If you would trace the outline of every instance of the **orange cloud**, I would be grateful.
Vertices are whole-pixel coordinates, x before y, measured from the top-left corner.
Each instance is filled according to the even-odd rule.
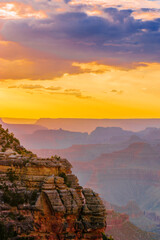
[[[57,91],[63,89],[60,87],[52,87],[54,86],[46,87],[45,86],[38,84],[35,85],[31,84],[22,84],[18,85],[12,85],[7,88],[20,88],[30,90],[40,90],[53,91]]]
[[[37,11],[35,10],[30,6],[23,3],[9,2],[5,2],[7,3],[0,3],[0,18],[3,19],[12,19],[29,18],[33,17],[36,18],[45,18],[46,16],[45,12],[41,11]]]
[[[13,79],[13,80],[22,79],[30,79],[34,80],[41,79],[52,79],[58,76],[62,76],[65,72],[72,73],[76,73],[80,71],[78,67],[72,66],[72,62],[69,60],[62,59],[46,53],[27,47],[22,46],[18,43],[8,41],[0,40],[0,80]]]
[[[120,1],[114,0],[107,1],[105,0],[72,0],[68,3],[72,6],[85,5],[89,7],[89,10],[84,8],[84,11],[89,15],[103,15],[104,17],[108,17],[109,16],[105,16],[101,10],[103,8],[108,8],[113,7],[120,9],[130,9],[134,10],[133,14],[132,14],[135,19],[148,20],[152,20],[158,18],[160,18],[160,14],[159,10],[160,8],[160,4],[159,0],[152,1],[148,0],[128,0],[130,1],[122,0],[118,0]],[[148,12],[142,12],[141,9],[143,8],[149,9],[152,11]],[[153,8],[153,12],[152,10]]]
[[[52,80],[56,77],[61,76],[63,76],[66,71],[71,73],[75,73],[80,72],[72,67],[70,62],[66,62],[65,60],[61,59],[38,59],[34,61],[30,59],[23,59],[11,60],[0,58],[0,80],[6,80],[10,79],[15,80],[21,80],[25,79],[36,80]]]
[[[1,80],[8,79],[18,79],[20,78],[24,79],[26,75],[27,78],[28,77],[30,76],[31,78],[31,74],[33,71],[33,66],[32,62],[29,61],[24,59],[18,60],[8,60],[0,58],[0,67],[1,77],[0,75]]]
[[[100,5],[105,8],[106,7],[114,7],[121,6],[123,8],[139,9],[140,8],[159,8],[160,6],[159,0],[155,0],[154,2],[149,0],[128,0],[118,0],[120,1],[114,0],[107,1],[105,0],[72,0],[68,3],[71,5],[78,5],[82,4],[91,6]]]
[[[98,62],[81,63],[74,62],[73,61],[72,66],[78,67],[84,72],[100,73],[102,73],[107,71],[111,68],[109,66],[101,64],[96,63]]]
[[[62,87],[52,87],[54,86],[46,87],[44,86],[39,84],[35,85],[31,84],[21,84],[19,85],[12,85],[8,86],[8,89],[17,89],[30,90],[32,91],[28,92],[34,94],[36,90],[37,91],[40,93],[47,93],[57,95],[72,96],[81,99],[88,99],[92,97],[90,96],[85,95],[78,89],[66,89],[62,91]]]
[[[144,21],[148,20],[152,20],[158,18],[160,18],[160,11],[151,11],[153,10],[146,12],[141,11],[135,12],[134,11],[132,15],[133,15],[135,19],[140,19]]]
[[[0,56],[1,60],[2,58],[10,60],[14,60],[26,58],[34,59],[35,58],[38,56],[38,52],[37,52],[26,47],[21,46],[20,44],[15,42],[5,41],[3,40],[4,39],[0,40]]]

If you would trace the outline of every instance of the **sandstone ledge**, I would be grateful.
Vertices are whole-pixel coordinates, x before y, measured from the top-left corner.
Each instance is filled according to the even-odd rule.
[[[105,230],[106,224],[106,213],[105,208],[99,196],[90,189],[84,189],[79,185],[77,177],[71,173],[71,164],[66,159],[54,158],[46,158],[48,159],[32,157],[28,158],[17,154],[0,153],[0,172],[1,184],[14,193],[15,190],[20,196],[25,193],[28,197],[36,191],[36,199],[34,203],[26,202],[13,207],[6,203],[4,203],[3,196],[4,189],[3,186],[0,194],[1,209],[0,218],[7,226],[13,225],[15,233],[18,234],[13,239],[17,239],[29,237],[25,239],[59,240],[68,239],[73,240],[102,239],[102,234]],[[12,169],[18,177],[14,183],[16,187],[9,181],[7,173],[8,169]],[[23,220],[18,220],[20,215]]]

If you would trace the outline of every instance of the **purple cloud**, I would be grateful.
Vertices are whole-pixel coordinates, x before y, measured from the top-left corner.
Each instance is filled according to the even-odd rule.
[[[103,13],[110,17],[108,18],[97,16],[89,16],[83,12],[68,12],[61,14],[54,14],[43,20],[33,19],[7,21],[4,25],[1,33],[4,39],[18,42],[30,47],[42,50],[51,54],[55,54],[59,57],[76,61],[83,61],[104,60],[110,58],[115,58],[120,62],[144,61],[160,61],[159,52],[160,54],[160,34],[159,30],[160,26],[160,19],[156,19],[151,21],[143,21],[134,19],[132,15],[133,10],[119,10],[115,8],[106,8]]]

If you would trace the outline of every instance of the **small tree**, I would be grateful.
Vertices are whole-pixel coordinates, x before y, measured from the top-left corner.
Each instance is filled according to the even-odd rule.
[[[102,235],[103,240],[114,240],[112,236],[108,236],[110,237],[106,236],[103,232]]]
[[[55,155],[54,158],[54,159],[59,160],[60,160],[60,156]]]

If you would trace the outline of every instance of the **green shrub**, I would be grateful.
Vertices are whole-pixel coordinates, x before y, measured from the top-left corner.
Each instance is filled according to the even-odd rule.
[[[28,162],[29,164],[29,159],[22,159],[23,163],[24,168]]]
[[[20,214],[20,215],[17,216],[18,221],[26,220],[25,219],[25,217],[24,216]]]
[[[1,222],[0,223],[0,240],[7,240],[8,239],[7,232],[5,225]]]
[[[60,160],[60,156],[55,155],[54,157],[52,155],[51,159],[53,157],[54,159],[59,160]]]
[[[3,190],[2,201],[4,201],[4,203],[7,203],[12,206],[18,206],[20,204],[24,204],[26,202],[25,195],[23,193],[19,193],[17,189],[15,188],[10,190],[8,187],[9,186],[4,186]]]
[[[0,240],[5,240],[12,239],[12,238],[17,236],[17,234],[14,230],[14,229],[13,225],[7,226],[7,228],[3,222],[0,222]]]
[[[17,180],[18,180],[18,176],[16,175],[15,171],[11,170],[13,169],[12,168],[8,169],[6,174],[8,178],[9,181],[13,183],[14,182]]]
[[[20,221],[25,220],[25,217],[23,215],[14,213],[13,212],[9,212],[8,217],[13,220],[17,220]]]
[[[32,237],[20,237],[16,238],[16,240],[34,240],[36,238]]]
[[[113,236],[108,236],[110,237],[106,236],[103,232],[102,235],[103,240],[115,240],[111,237]]]
[[[17,219],[16,218],[16,214],[12,213],[14,212],[9,212],[8,217],[12,219],[13,220]]]

